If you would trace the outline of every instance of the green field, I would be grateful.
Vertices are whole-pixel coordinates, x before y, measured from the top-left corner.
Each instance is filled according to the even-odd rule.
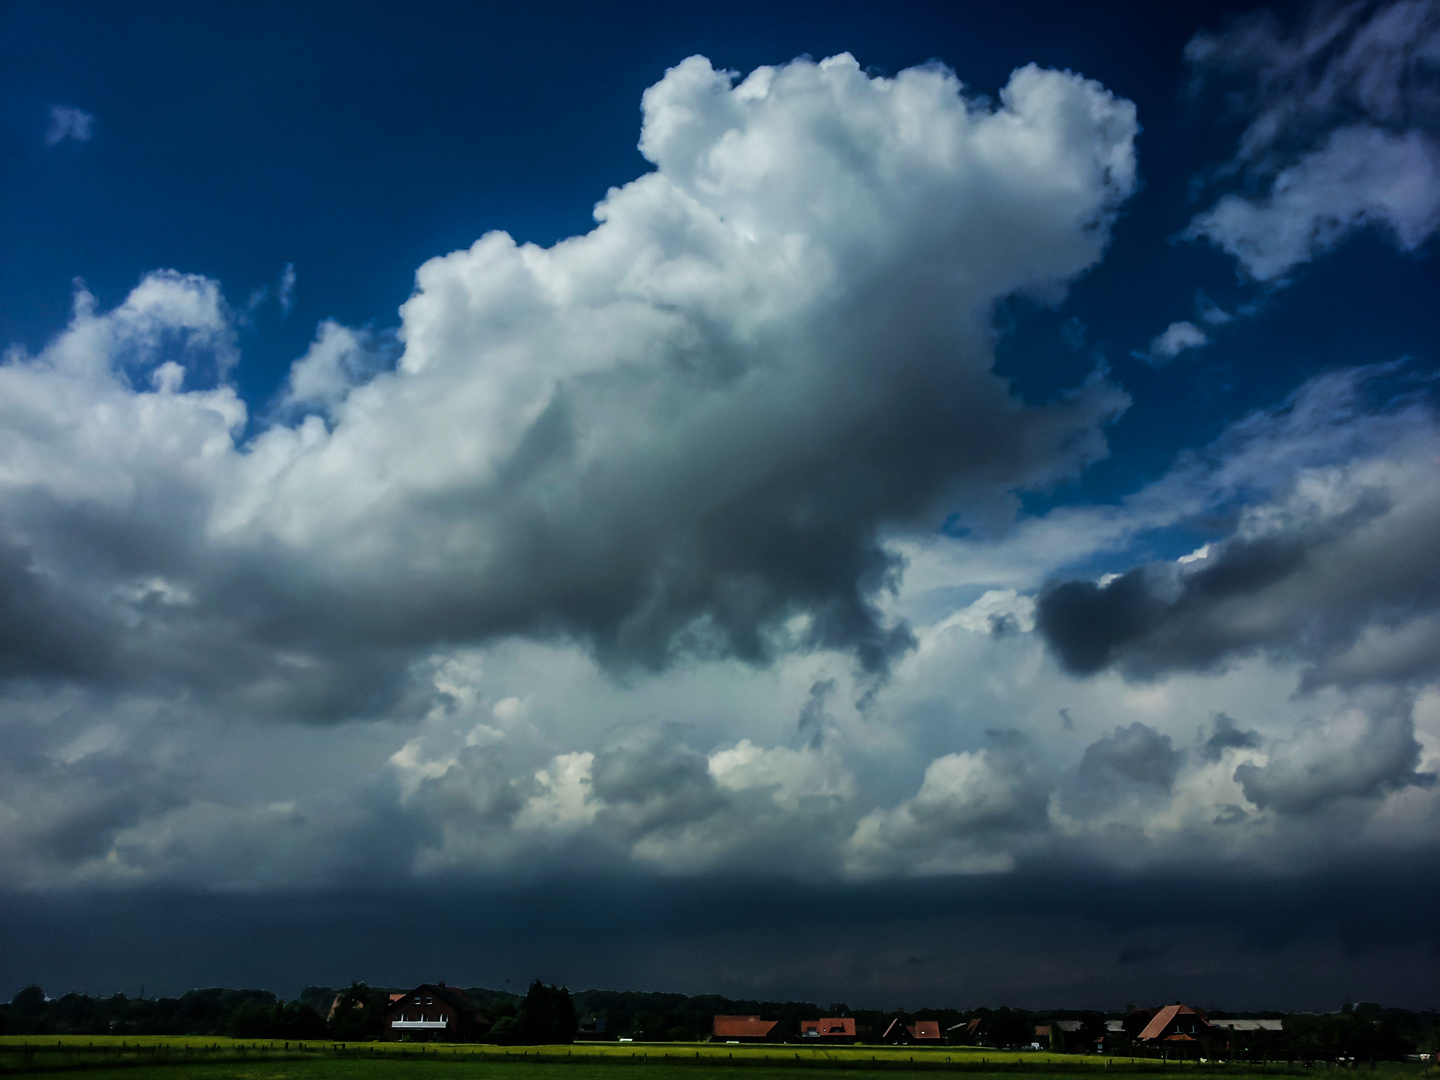
[[[255,1041],[194,1037],[28,1037],[0,1037],[0,1075],[19,1077],[63,1073],[108,1074],[124,1080],[459,1080],[651,1080],[666,1071],[681,1071],[688,1080],[732,1080],[739,1069],[747,1080],[785,1080],[799,1070],[824,1070],[838,1080],[894,1080],[896,1074],[962,1072],[979,1080],[989,1076],[1013,1080],[1017,1073],[1039,1077],[1102,1071],[1109,1073],[1192,1076],[1215,1074],[1238,1080],[1340,1071],[1341,1067],[1202,1063],[1164,1064],[1155,1060],[1072,1056],[959,1048],[738,1046],[718,1044],[584,1044],[576,1046],[506,1047],[472,1045]],[[1358,1069],[1374,1080],[1417,1080],[1438,1075],[1434,1066],[1383,1063]]]

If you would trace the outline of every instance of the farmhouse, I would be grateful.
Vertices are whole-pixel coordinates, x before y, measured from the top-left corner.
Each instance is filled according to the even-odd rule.
[[[1204,1013],[1178,1003],[1156,1010],[1145,1026],[1135,1038],[1136,1043],[1152,1045],[1174,1051],[1224,1049],[1228,1044],[1225,1032],[1210,1024]]]
[[[919,1020],[910,1025],[904,1025],[898,1017],[890,1023],[882,1037],[882,1041],[890,1043],[920,1045],[943,1045],[944,1039],[937,1021],[931,1020]]]
[[[794,1034],[780,1021],[765,1020],[757,1015],[714,1015],[711,1042],[736,1043],[795,1042]]]
[[[946,1029],[946,1033],[950,1042],[965,1045],[976,1045],[986,1034],[983,1018],[977,1017],[967,1021],[963,1021]]]
[[[816,1020],[805,1020],[800,1023],[800,1035],[803,1040],[811,1040],[832,1044],[854,1044],[857,1038],[856,1025],[854,1018],[823,1018]]]
[[[490,1030],[491,1023],[468,999],[462,991],[440,984],[423,984],[406,994],[393,995],[385,1016],[382,1038],[387,1041],[400,1040],[458,1042],[474,1041]]]

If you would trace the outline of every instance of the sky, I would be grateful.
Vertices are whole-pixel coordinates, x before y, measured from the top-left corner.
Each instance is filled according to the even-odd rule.
[[[177,993],[188,987],[530,982],[891,1006],[1098,1007],[1174,1001],[1229,1009],[1440,1006],[1440,948],[1429,900],[1440,885],[1440,346],[1435,320],[1440,194],[1440,0],[1295,4],[1151,3],[597,5],[2,3],[0,36],[0,990]]]

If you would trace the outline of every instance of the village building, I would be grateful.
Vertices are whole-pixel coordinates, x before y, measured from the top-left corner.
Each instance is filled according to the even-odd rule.
[[[1135,1039],[1136,1044],[1153,1046],[1184,1057],[1189,1050],[1198,1053],[1225,1049],[1229,1047],[1225,1031],[1212,1025],[1203,1012],[1178,1003],[1156,1010]]]
[[[854,1018],[824,1018],[816,1020],[806,1020],[800,1022],[800,1035],[803,1040],[813,1040],[821,1043],[834,1044],[854,1044],[857,1040],[856,1024]]]
[[[951,1026],[946,1029],[946,1035],[949,1042],[961,1045],[977,1045],[985,1036],[984,1020],[980,1016]]]
[[[882,1036],[882,1042],[910,1045],[944,1045],[944,1039],[937,1020],[919,1020],[910,1025],[904,1025],[897,1016],[889,1025]]]
[[[778,1021],[763,1019],[757,1015],[714,1015],[713,1020],[713,1033],[710,1041],[724,1043],[779,1043],[795,1041],[795,1036],[786,1026]]]
[[[393,995],[386,1012],[381,1038],[386,1041],[421,1041],[462,1042],[475,1041],[489,1031],[491,1023],[468,999],[463,992],[440,983],[422,984],[406,994]]]
[[[594,1016],[580,1020],[575,1038],[578,1041],[606,1041],[614,1039],[614,1035],[607,1031],[607,1018],[602,1016]]]

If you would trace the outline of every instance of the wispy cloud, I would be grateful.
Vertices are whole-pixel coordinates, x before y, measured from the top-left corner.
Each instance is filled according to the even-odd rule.
[[[1287,27],[1269,10],[1244,17],[1222,33],[1197,35],[1185,49],[1199,89],[1223,81],[1248,119],[1233,161],[1214,175],[1241,183],[1192,220],[1187,236],[1211,241],[1236,258],[1249,276],[1261,282],[1279,281],[1292,269],[1335,247],[1359,227],[1379,227],[1404,251],[1414,251],[1440,228],[1440,96],[1430,72],[1440,49],[1440,4],[1433,0],[1393,0],[1376,6],[1327,2],[1313,5],[1295,28]]]
[[[287,263],[280,274],[277,289],[277,300],[282,310],[282,314],[288,316],[294,305],[295,299],[296,271],[293,263]]]
[[[92,114],[81,109],[62,105],[55,105],[50,107],[50,124],[44,139],[44,145],[53,147],[65,141],[86,142],[92,139],[94,118]]]

